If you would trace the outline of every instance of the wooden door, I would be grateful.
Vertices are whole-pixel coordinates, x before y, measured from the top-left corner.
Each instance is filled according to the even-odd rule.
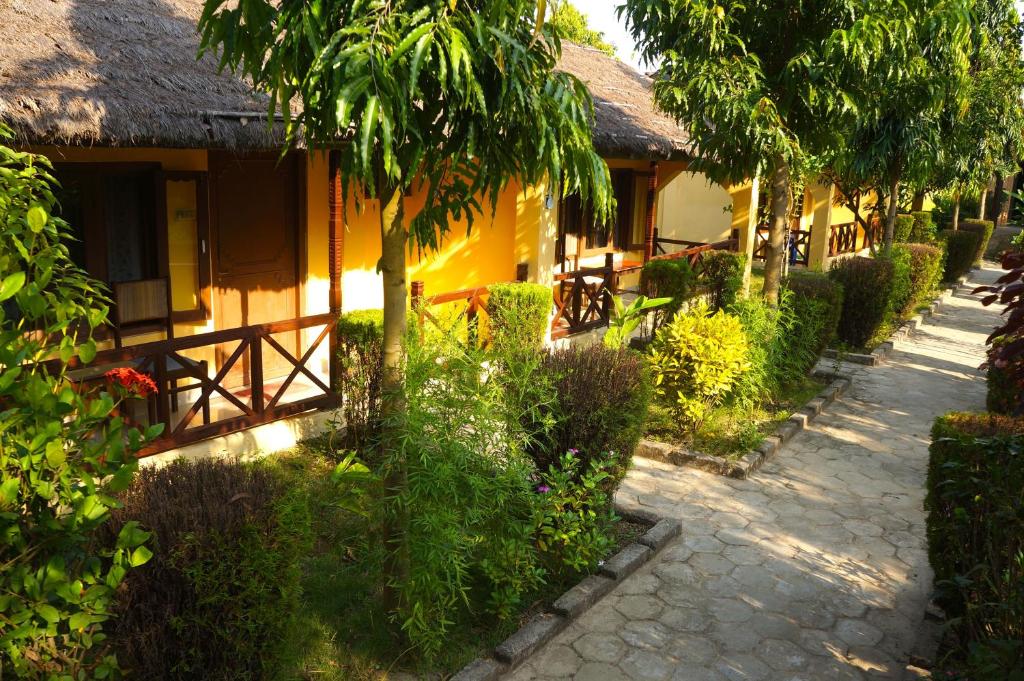
[[[297,154],[291,154],[281,161],[276,155],[254,155],[211,154],[212,252],[215,323],[218,330],[293,319],[299,317],[299,201],[301,185]],[[288,374],[292,365],[265,344],[263,348],[263,374],[265,383]],[[226,382],[231,387],[248,384],[250,375],[249,352],[231,371]],[[298,352],[298,333],[275,336],[276,340],[295,357]],[[226,344],[217,350],[218,367],[229,357],[237,344]]]

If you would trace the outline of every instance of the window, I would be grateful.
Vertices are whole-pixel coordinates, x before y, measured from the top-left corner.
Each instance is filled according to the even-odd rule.
[[[206,178],[204,173],[165,173],[155,164],[114,163],[108,164],[58,164],[55,173],[62,186],[57,191],[61,216],[68,222],[77,240],[69,244],[72,259],[94,277],[110,285],[169,277],[171,292],[171,307],[175,321],[196,321],[207,318],[209,273],[207,249]]]
[[[634,230],[634,203],[636,183],[633,170],[620,170],[611,171],[612,188],[617,202],[617,210],[608,223],[600,224],[595,221],[592,207],[583,203],[578,196],[570,196],[563,199],[560,210],[561,230],[563,235],[573,237],[566,242],[577,241],[578,251],[573,254],[571,245],[567,245],[565,255],[570,258],[589,255],[616,250],[626,250],[630,248]]]

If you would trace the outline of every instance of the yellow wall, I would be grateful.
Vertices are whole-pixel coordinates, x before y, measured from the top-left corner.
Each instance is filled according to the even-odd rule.
[[[169,171],[208,171],[208,158],[207,151],[202,149],[121,148],[91,147],[60,147],[44,146],[30,148],[32,152],[46,155],[53,163],[74,162],[105,163],[110,162],[122,163],[135,162],[160,163],[163,169]]]
[[[732,228],[733,217],[730,208],[734,200],[729,192],[720,185],[711,182],[702,174],[684,171],[661,190],[657,212],[657,224],[660,236],[689,241],[711,243],[729,238]]]
[[[516,279],[516,243],[518,210],[517,201],[518,187],[511,185],[500,196],[493,217],[485,202],[485,213],[476,217],[469,235],[465,219],[451,224],[450,230],[439,251],[420,254],[413,251],[408,256],[407,282],[424,281],[427,296]],[[347,211],[344,245],[343,306],[345,311],[383,307],[382,279],[376,270],[381,251],[381,240],[379,220],[379,200],[365,200],[362,212],[357,209],[355,199],[351,197]],[[421,191],[405,199],[407,221],[421,208],[425,200],[425,192]],[[524,219],[531,219],[524,207]]]

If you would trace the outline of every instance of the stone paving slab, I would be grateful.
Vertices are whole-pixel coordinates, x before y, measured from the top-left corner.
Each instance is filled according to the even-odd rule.
[[[749,480],[737,480],[639,458],[616,497],[620,505],[682,520],[682,535],[543,648],[536,651],[510,678],[520,681],[570,679],[585,681],[799,681],[920,678],[908,668],[911,656],[927,654],[928,633],[936,626],[923,621],[932,581],[926,553],[923,502],[930,427],[935,417],[950,410],[984,408],[984,380],[977,368],[983,360],[984,341],[997,319],[996,310],[982,308],[968,287],[949,300],[911,339],[899,343],[887,362],[877,367],[850,367],[855,376],[850,392],[789,443],[784,451]],[[973,274],[973,284],[993,282],[999,271],[989,268]]]

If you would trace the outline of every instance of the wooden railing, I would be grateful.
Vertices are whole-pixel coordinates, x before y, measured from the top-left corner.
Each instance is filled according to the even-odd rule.
[[[829,255],[834,257],[839,255],[846,254],[855,253],[862,249],[858,245],[860,230],[856,222],[854,222],[831,225],[829,244]]]
[[[255,325],[142,344],[98,353],[93,362],[83,366],[73,359],[69,366],[68,377],[83,384],[102,381],[105,371],[115,367],[130,367],[153,378],[158,392],[148,399],[146,421],[165,425],[163,434],[139,453],[147,456],[220,435],[228,434],[304,412],[336,406],[340,400],[323,377],[310,369],[310,360],[331,335],[337,321],[333,315],[325,314],[267,324]],[[210,376],[207,363],[184,354],[189,353],[224,357],[214,375]],[[310,394],[292,400],[287,394],[301,375],[305,381],[304,390]],[[276,364],[281,374],[268,376],[267,351],[279,356]],[[187,407],[182,414],[178,409],[179,396],[191,393]],[[211,400],[220,400],[217,410],[211,408]],[[178,387],[178,381],[192,382],[187,387]],[[308,333],[312,341],[304,344],[303,337]],[[201,414],[201,424],[194,423]]]
[[[480,321],[489,317],[488,304],[490,290],[489,286],[476,287],[427,296],[425,282],[418,280],[411,283],[412,309],[417,313],[420,326],[428,322],[444,327],[450,327],[456,324],[461,324],[464,318],[467,329],[467,340],[474,343],[480,340]],[[464,302],[464,307],[456,311],[452,317],[442,320],[437,317],[432,308]],[[515,283],[527,282],[529,275],[528,264],[518,264]]]
[[[612,298],[615,286],[616,275],[613,253],[607,253],[603,267],[593,268],[582,268],[577,271],[555,274],[555,313],[552,325],[552,338],[557,339],[588,331],[608,325],[613,305]]]
[[[809,264],[809,254],[811,231],[807,230],[791,230],[789,234],[789,252],[788,256],[791,264],[798,264],[806,266]],[[755,260],[766,260],[769,240],[770,228],[762,226],[756,229],[753,256]]]

